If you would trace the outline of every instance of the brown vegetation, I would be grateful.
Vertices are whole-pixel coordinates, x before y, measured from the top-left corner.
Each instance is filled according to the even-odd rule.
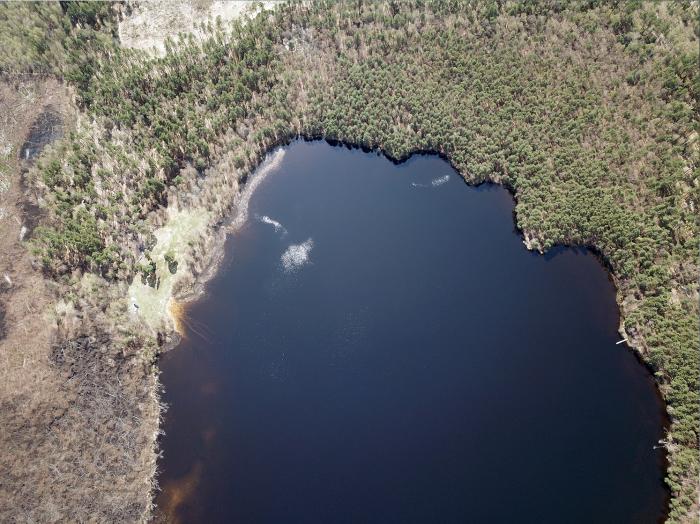
[[[94,304],[57,305],[57,289],[32,263],[31,256],[19,237],[31,235],[32,214],[38,209],[23,186],[21,177],[30,163],[18,157],[35,121],[49,108],[61,115],[65,127],[70,127],[75,113],[68,90],[52,79],[0,85],[1,177],[8,182],[0,194],[0,208],[4,209],[0,227],[0,447],[0,521],[49,522],[64,520],[133,521],[142,519],[150,507],[151,480],[155,470],[153,447],[159,412],[156,396],[156,379],[150,363],[142,361],[142,342],[116,346],[113,326],[104,324],[104,316],[83,315],[80,310],[94,308]]]
[[[588,245],[605,256],[617,280],[623,332],[655,371],[673,421],[667,444],[671,461],[667,481],[673,493],[669,519],[690,522],[696,515],[698,453],[697,248],[698,165],[696,4],[623,2],[615,9],[603,3],[561,0],[562,10],[546,8],[547,2],[481,2],[295,3],[280,15],[261,15],[244,26],[202,28],[209,40],[166,42],[166,55],[159,58],[117,46],[114,6],[99,3],[33,4],[0,8],[1,40],[12,53],[0,54],[0,73],[59,75],[72,84],[83,111],[75,134],[41,159],[28,178],[46,213],[33,242],[52,284],[42,281],[18,242],[23,210],[34,210],[20,191],[17,149],[48,100],[17,113],[19,95],[6,86],[0,98],[17,121],[5,125],[15,150],[5,172],[12,173],[13,219],[0,219],[1,240],[8,244],[0,268],[11,273],[0,294],[1,368],[10,377],[0,391],[3,406],[0,519],[134,520],[148,514],[155,459],[153,446],[158,414],[152,358],[168,337],[150,331],[128,312],[127,284],[135,277],[152,277],[152,265],[141,260],[154,248],[153,232],[168,220],[167,207],[210,212],[209,228],[176,257],[181,291],[188,291],[211,262],[211,246],[222,239],[220,226],[231,211],[238,188],[269,149],[300,135],[380,148],[396,159],[422,149],[445,155],[470,182],[490,180],[506,184],[517,196],[516,218],[531,248],[546,249],[557,243]],[[30,38],[16,21],[27,18]]]

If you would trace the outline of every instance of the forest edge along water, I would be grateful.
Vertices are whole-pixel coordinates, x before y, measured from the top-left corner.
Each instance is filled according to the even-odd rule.
[[[291,146],[271,154],[272,168],[269,160],[262,169],[263,174],[276,171],[271,179],[252,175],[232,221],[233,235],[228,239],[221,268],[207,287],[207,296],[188,307],[186,318],[199,333],[190,333],[191,337],[161,359],[162,380],[165,387],[165,399],[171,410],[165,414],[164,458],[160,480],[163,491],[157,501],[164,514],[186,520],[197,517],[216,521],[237,518],[239,521],[250,521],[253,514],[257,521],[273,521],[285,513],[280,507],[270,507],[267,514],[260,514],[260,501],[255,499],[265,492],[278,497],[267,501],[270,506],[286,505],[288,522],[302,517],[293,503],[267,483],[274,475],[264,475],[287,461],[287,471],[301,473],[291,456],[297,453],[309,457],[304,447],[305,433],[296,426],[299,421],[287,420],[280,403],[283,396],[297,394],[319,414],[319,420],[302,411],[296,415],[310,426],[320,430],[331,420],[340,427],[343,420],[336,420],[326,404],[318,404],[316,399],[302,389],[312,381],[301,380],[301,374],[310,373],[309,377],[324,382],[323,375],[302,367],[303,356],[292,353],[301,342],[307,345],[306,350],[313,354],[313,343],[306,338],[314,338],[307,332],[317,330],[315,336],[328,347],[346,348],[348,339],[358,346],[352,346],[355,357],[347,357],[346,349],[338,349],[338,355],[327,361],[324,353],[317,353],[312,365],[327,366],[326,372],[346,385],[346,392],[358,387],[354,379],[366,381],[355,394],[360,397],[370,391],[384,397],[372,398],[378,408],[387,407],[381,416],[375,413],[373,423],[384,430],[377,437],[384,435],[390,439],[392,426],[382,426],[384,420],[393,418],[394,423],[419,431],[411,420],[412,410],[421,405],[420,396],[413,397],[416,384],[422,384],[429,399],[424,402],[432,408],[425,413],[427,417],[438,416],[432,421],[446,432],[443,437],[449,440],[451,434],[460,434],[467,442],[478,429],[456,423],[461,413],[469,413],[473,421],[485,423],[484,413],[472,412],[474,404],[507,409],[497,397],[488,397],[488,378],[480,390],[475,374],[481,364],[501,380],[504,391],[516,383],[525,388],[513,398],[528,398],[535,405],[543,402],[541,398],[558,391],[545,388],[562,387],[551,377],[557,373],[543,373],[539,367],[560,366],[562,376],[570,372],[584,386],[590,396],[605,395],[609,388],[610,402],[622,402],[620,395],[626,395],[615,386],[638,388],[640,397],[649,404],[643,408],[636,406],[654,420],[644,422],[648,438],[651,433],[660,438],[668,421],[651,376],[628,352],[615,344],[620,338],[615,331],[618,318],[611,285],[597,260],[583,248],[554,248],[543,257],[522,249],[521,239],[512,226],[513,199],[506,191],[490,184],[475,188],[456,182],[459,175],[445,162],[435,156],[412,156],[408,161],[392,166],[384,157],[376,158],[376,154],[331,147],[321,142],[294,142]],[[465,340],[477,339],[476,344],[487,346],[489,337],[507,336],[502,331],[515,331],[513,326],[502,325],[501,322],[508,322],[508,317],[493,323],[491,333],[479,333],[478,326],[470,325],[470,315],[486,325],[493,320],[479,317],[472,303],[450,290],[461,277],[464,289],[481,285],[478,280],[492,281],[494,288],[514,286],[511,290],[479,288],[480,294],[474,295],[486,305],[479,306],[488,309],[493,317],[496,313],[506,317],[496,304],[488,304],[491,295],[504,301],[519,297],[519,302],[503,303],[527,308],[527,300],[539,301],[530,308],[533,314],[544,310],[556,315],[558,309],[575,308],[583,316],[599,317],[585,321],[604,327],[605,335],[576,332],[581,338],[590,336],[594,346],[605,344],[611,363],[583,360],[580,363],[595,367],[576,371],[568,368],[584,350],[567,355],[567,359],[560,359],[568,344],[574,347],[582,342],[574,340],[574,334],[559,332],[567,326],[545,326],[546,319],[525,316],[515,322],[520,331],[514,340],[501,340],[501,343],[519,347],[518,336],[523,337],[523,329],[536,332],[539,342],[528,349],[528,355],[504,352],[499,347],[490,347],[491,355],[497,352],[500,360],[495,369],[488,355],[479,355],[474,347],[476,362],[467,363],[461,349]],[[364,499],[357,489],[361,484],[348,473],[348,464],[335,454],[339,449],[316,442],[322,456],[332,463],[329,471],[322,464],[307,467],[322,479],[332,471],[346,472],[345,482],[360,495],[353,503],[356,518],[369,514],[361,512],[374,508],[373,515],[379,519],[399,516],[402,521],[434,515],[434,501],[440,499],[447,511],[443,520],[464,520],[465,514],[477,518],[486,518],[485,510],[475,503],[473,508],[445,499],[444,491],[432,492],[423,484],[430,471],[435,472],[436,464],[430,462],[429,457],[422,461],[397,462],[392,465],[417,471],[412,485],[403,485],[392,475],[392,468],[387,465],[375,473],[386,485],[392,485],[404,495],[386,494],[389,508],[377,509],[381,497],[364,493]],[[389,324],[388,332],[372,323],[372,304],[368,305],[360,281],[345,289],[346,301],[369,308],[366,312],[360,307],[345,312],[343,304],[325,304],[324,310],[313,309],[313,299],[321,300],[323,288],[339,292],[333,288],[334,281],[342,277],[329,278],[330,261],[337,262],[341,271],[332,273],[350,279],[355,270],[367,280],[376,278],[375,269],[380,268],[381,278],[371,284],[379,291],[384,281],[394,279],[397,286],[376,299],[381,302],[374,313],[381,312]],[[433,359],[422,361],[425,354],[420,347],[413,347],[411,338],[401,340],[403,352],[393,356],[398,357],[397,363],[381,360],[377,355],[382,355],[378,348],[376,354],[367,355],[363,345],[379,348],[392,347],[391,339],[405,320],[410,328],[411,319],[402,317],[418,314],[413,323],[428,319],[439,328],[434,332],[427,330],[454,361],[450,365],[465,372],[461,381],[435,361],[440,355],[440,347],[430,347]],[[651,449],[658,439],[651,439],[649,449],[639,451],[653,462],[654,478],[644,480],[650,492],[646,494],[653,501],[636,501],[643,511],[652,511],[634,515],[637,520],[653,522],[663,517],[668,496],[663,484],[665,449]],[[438,471],[446,468],[453,481],[442,480],[435,483],[458,493],[463,487],[467,493],[473,487],[473,480],[461,470],[476,459],[461,447],[446,447],[453,452],[455,457],[443,457]],[[300,448],[291,447],[275,460],[264,458],[274,447],[264,450],[265,444],[254,445],[275,438],[256,421],[272,417],[279,425],[275,431],[297,440]],[[561,308],[548,306],[544,297],[537,295],[538,287],[527,288],[527,280],[536,281],[539,286],[550,286],[549,294],[569,292],[567,279],[579,271],[578,277],[591,279],[589,291],[572,281],[570,294],[589,293],[588,298],[564,296],[556,298],[562,302]],[[288,325],[289,315],[294,309],[284,310],[289,301],[309,292],[307,298],[312,304],[307,306],[315,311],[319,319],[306,330],[299,328],[294,322],[303,324],[301,316]],[[403,298],[403,303],[413,300],[414,294],[400,295],[407,284],[416,288],[415,295],[446,309],[444,318],[433,316],[430,306],[412,303],[416,311],[401,309],[401,315],[384,314],[402,305],[394,304],[388,296],[396,295]],[[536,513],[542,506],[552,505],[555,517],[582,511],[582,508],[560,508],[556,501],[539,501],[538,509],[519,499],[516,492],[505,495],[518,500],[510,501],[514,510],[529,508],[533,519],[551,520],[554,514]],[[364,247],[362,234],[378,230],[374,241],[388,254],[377,257],[373,265],[352,253],[354,246]],[[339,395],[335,402],[349,411],[348,418],[361,422],[363,415],[354,396],[332,389],[333,383],[327,383],[323,394]],[[212,463],[214,449],[217,463],[223,463],[237,453],[236,442],[249,458],[248,470],[241,463],[225,474]],[[441,280],[438,274],[435,278],[435,287],[442,290],[437,295],[431,286],[412,278],[434,267],[434,261],[439,260],[438,268],[451,277]],[[610,372],[607,367],[621,366],[617,371],[623,374],[616,378],[632,382],[630,384],[597,383],[584,375],[593,373],[593,369],[602,376]],[[533,359],[550,342],[548,330],[561,337],[561,348],[552,354],[539,354],[543,359],[541,365],[530,369]],[[358,427],[343,427],[345,433],[357,433],[358,447],[368,446],[364,451],[370,455],[377,441]],[[582,392],[561,391],[574,398],[571,408],[576,410],[576,402],[581,403],[579,418],[584,420],[592,415],[585,410],[593,408]],[[381,373],[398,374],[394,379],[403,396],[412,398],[411,406],[401,405],[400,399],[384,386],[392,381],[385,382]],[[321,519],[333,516],[333,508],[344,511],[338,493],[331,490],[325,495],[335,502],[333,507],[320,507],[315,515]],[[582,441],[575,444],[583,447],[578,453],[586,454],[588,448],[606,453],[600,441],[604,434],[594,431],[590,443]],[[446,388],[423,382],[425,378],[418,370],[427,365],[436,376],[445,378]],[[605,412],[605,406],[600,407],[609,418],[601,417],[600,424],[610,423],[615,431],[623,431],[615,425],[615,419],[630,417],[631,413]],[[528,446],[537,446],[537,438],[547,434],[517,426],[517,433],[524,439],[530,438]],[[316,205],[321,209],[313,216],[327,218],[325,227],[318,219],[313,228],[304,222],[304,213]],[[523,373],[530,372],[545,383],[529,383],[507,366],[522,365]],[[266,389],[255,358],[270,358],[266,379],[272,381]],[[563,432],[571,439],[589,426],[579,427],[576,417],[565,420],[574,425]],[[406,439],[403,458],[416,458],[419,444]],[[434,258],[415,249],[415,239],[406,237],[418,233],[425,249],[441,256]],[[505,258],[510,263],[522,265],[526,273],[514,279],[507,274],[519,268],[500,265]],[[359,366],[352,377],[342,374],[332,375],[349,362]],[[555,463],[557,454],[568,457],[566,449],[559,449],[561,442],[553,450],[540,449],[542,455],[550,452]],[[261,332],[246,331],[247,327],[264,318],[267,323]],[[251,484],[258,482],[258,493],[235,477],[238,471],[249,479]],[[566,406],[540,406],[546,418]],[[223,484],[234,486],[248,502],[236,499],[236,494],[226,493]],[[492,267],[504,270],[502,274],[488,275],[489,268],[479,261],[488,258]],[[555,477],[558,472],[556,463],[538,465]],[[378,338],[373,342],[371,336],[361,343],[356,340],[358,333],[370,332]],[[284,331],[284,336],[280,340],[259,340],[262,334],[273,339],[275,330]],[[501,508],[494,507],[492,516],[496,520],[508,518]],[[415,507],[400,508],[401,504],[412,499],[406,493],[415,493]],[[362,450],[344,450],[358,461],[364,456]],[[279,341],[290,336],[289,351],[276,353],[284,344]],[[433,415],[436,405],[454,417]],[[341,236],[332,227],[341,227],[344,244],[331,244]],[[556,432],[557,419],[539,420],[538,424],[553,425]],[[472,331],[462,340],[458,328],[466,326]],[[323,429],[329,442],[339,436],[329,429]],[[343,334],[325,333],[326,326],[334,326]],[[627,488],[635,479],[615,478]],[[467,276],[476,268],[481,278],[468,280]],[[228,513],[218,506],[224,502],[238,507],[231,507]],[[250,410],[265,403],[265,410],[253,414]],[[583,511],[586,512],[586,493],[580,493]],[[450,237],[450,229],[464,227],[455,237]],[[302,392],[284,389],[293,382]],[[344,258],[352,259],[354,266],[342,266]],[[508,458],[522,462],[521,451]],[[244,402],[231,394],[249,394]],[[455,308],[461,308],[467,316],[454,315]],[[288,267],[283,256],[292,248]],[[324,284],[308,279],[316,273]],[[447,303],[441,306],[437,300],[445,294]],[[300,373],[296,381],[284,373]],[[232,339],[223,330],[239,332]],[[421,330],[412,333],[414,338],[425,336]],[[472,395],[473,401],[463,406],[462,401]],[[333,315],[347,316],[339,324]],[[419,436],[430,443],[431,433]],[[453,401],[448,389],[462,400]],[[216,504],[203,499],[220,497]],[[427,199],[431,200],[428,208],[420,209]],[[577,300],[589,300],[587,309]],[[515,430],[504,422],[505,432]],[[504,435],[487,435],[496,441]],[[479,492],[477,498],[488,498],[488,494]],[[537,420],[537,409],[533,408],[532,419]],[[305,479],[319,490],[324,487]],[[591,484],[568,482],[579,487]],[[382,229],[387,222],[395,229]],[[488,247],[477,256],[473,251]],[[556,286],[550,279],[562,278]],[[524,460],[526,470],[534,465]],[[271,295],[281,303],[269,302]],[[467,234],[483,233],[472,239]],[[608,477],[621,474],[610,470]],[[315,513],[304,515],[313,521]],[[479,226],[469,227],[469,219]],[[567,483],[565,478],[557,478],[558,482]],[[402,271],[406,272],[406,280],[402,281]],[[404,366],[404,376],[397,369]],[[219,374],[226,369],[226,379]],[[633,436],[623,435],[633,443]],[[300,230],[317,228],[317,232]],[[434,340],[422,341],[430,346]],[[338,254],[341,250],[346,253],[343,258]],[[488,480],[488,471],[481,475]],[[625,502],[628,511],[633,505]],[[527,486],[516,485],[521,491]],[[330,244],[337,249],[328,251]],[[266,263],[277,260],[271,267]],[[464,267],[457,262],[464,259]],[[246,308],[252,308],[254,312],[246,312]],[[556,499],[556,491],[549,495]],[[598,464],[605,470],[606,463]],[[246,276],[236,272],[247,271]],[[261,382],[252,382],[256,376]],[[539,319],[544,325],[536,326]],[[449,469],[453,461],[457,466]],[[276,391],[281,396],[273,398]],[[294,484],[285,486],[292,490]],[[636,423],[633,417],[628,423]],[[246,435],[247,428],[253,433]],[[384,222],[372,221],[381,218]],[[352,518],[351,512],[345,518]],[[609,435],[618,438],[620,435]]]

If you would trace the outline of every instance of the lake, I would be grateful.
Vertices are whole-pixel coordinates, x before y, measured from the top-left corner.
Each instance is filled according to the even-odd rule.
[[[528,522],[641,523],[661,520],[669,497],[663,485],[665,454],[654,446],[664,435],[665,411],[649,373],[620,339],[614,287],[600,261],[586,249],[558,248],[543,256],[526,250],[513,222],[513,199],[505,189],[494,185],[468,186],[445,160],[424,154],[397,165],[380,155],[317,142],[296,141],[285,149],[279,165],[262,181],[250,200],[247,223],[228,239],[222,268],[208,284],[206,295],[187,309],[188,337],[160,359],[166,404],[157,503],[164,517],[181,522],[296,523]]]

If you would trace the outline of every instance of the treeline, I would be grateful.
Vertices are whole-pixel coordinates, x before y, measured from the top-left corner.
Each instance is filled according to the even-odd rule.
[[[0,2],[0,78],[6,81],[33,76],[53,75],[73,78],[80,69],[87,74],[91,62],[99,59],[102,53],[116,44],[117,16],[122,2],[61,1],[57,2]]]
[[[625,332],[640,346],[658,378],[673,421],[667,440],[670,462],[667,481],[673,493],[669,520],[681,521],[693,502],[698,472],[698,312],[697,259],[698,167],[697,98],[699,91],[697,9],[690,2],[588,1],[531,2],[446,0],[378,3],[358,0],[351,2],[289,3],[245,23],[209,24],[204,43],[184,36],[168,43],[166,55],[156,58],[115,45],[112,20],[99,9],[46,8],[51,16],[33,17],[35,27],[54,27],[61,19],[64,50],[30,54],[55,64],[76,87],[80,104],[95,122],[83,126],[53,155],[43,159],[34,176],[45,196],[53,220],[36,234],[35,246],[47,272],[60,279],[78,267],[118,281],[132,279],[156,217],[172,196],[193,198],[220,158],[230,158],[239,177],[251,172],[266,149],[297,136],[329,139],[381,149],[396,159],[421,149],[445,154],[469,181],[495,180],[509,186],[517,196],[517,224],[533,235],[532,244],[544,250],[556,244],[579,244],[595,248],[606,258],[617,280]],[[4,7],[0,16],[17,16],[12,9]]]

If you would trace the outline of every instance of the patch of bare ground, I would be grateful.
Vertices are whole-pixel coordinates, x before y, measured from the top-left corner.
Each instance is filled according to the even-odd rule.
[[[200,39],[205,33],[198,26],[203,23],[216,23],[217,18],[224,24],[238,18],[254,15],[262,9],[269,9],[280,0],[255,1],[251,0],[188,0],[173,2],[166,0],[152,0],[135,4],[129,4],[119,25],[119,37],[124,47],[146,50],[157,55],[163,55],[166,49],[165,44],[166,38],[177,40],[178,34],[190,34]]]
[[[37,208],[21,179],[42,147],[69,130],[76,115],[69,91],[56,80],[43,80],[14,84],[0,83],[0,450],[0,522],[104,521],[109,522],[144,520],[150,511],[155,465],[154,448],[159,419],[156,375],[142,348],[148,343],[136,336],[117,332],[99,303],[88,300],[91,293],[102,300],[114,293],[105,282],[95,278],[84,295],[66,301],[60,284],[45,279],[34,263],[26,240],[39,217]]]
[[[20,148],[29,132],[31,125],[41,112],[41,105],[49,103],[58,97],[52,84],[48,82],[43,84],[0,85],[0,196],[0,309],[3,327],[0,340],[0,444],[3,449],[0,460],[0,520],[6,521],[8,516],[22,517],[13,506],[19,502],[16,498],[25,482],[24,473],[31,471],[33,446],[28,447],[21,437],[39,435],[37,425],[48,427],[51,421],[65,406],[49,392],[56,392],[60,386],[60,378],[50,367],[47,356],[55,332],[47,316],[51,302],[51,294],[41,274],[33,269],[27,250],[20,240],[26,216],[21,180],[22,161],[18,158]]]

